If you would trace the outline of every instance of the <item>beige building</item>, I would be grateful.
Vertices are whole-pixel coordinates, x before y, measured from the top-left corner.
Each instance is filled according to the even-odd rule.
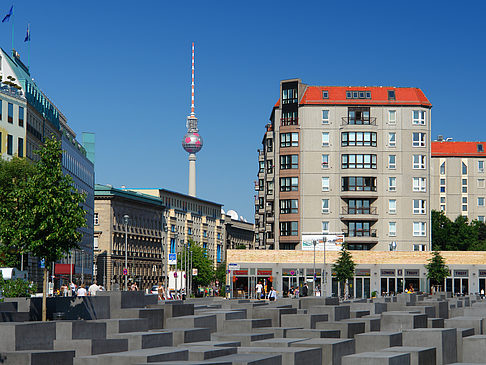
[[[485,148],[486,142],[454,142],[449,140],[445,141],[440,137],[438,141],[432,142],[432,152],[431,175],[432,180],[431,193],[431,203],[432,209],[444,211],[447,217],[453,220],[459,216],[466,216],[471,220],[477,220],[485,222],[486,212],[486,174],[485,170],[486,156]]]
[[[280,99],[274,107],[263,140],[263,147],[259,154],[255,223],[257,234],[255,247],[266,249],[300,249],[302,233],[343,233],[350,250],[430,250],[430,166],[431,104],[420,89],[389,87],[349,87],[307,86],[297,79],[285,80],[280,83]]]
[[[254,223],[247,222],[241,217],[233,210],[229,210],[227,213],[222,215],[222,219],[224,219],[224,231],[225,245],[226,249],[242,249],[243,247],[246,249],[253,249],[255,241],[255,227]]]
[[[94,274],[99,284],[104,286],[108,291],[123,287],[124,279],[123,270],[125,266],[125,239],[127,239],[128,265],[128,277],[130,281],[136,282],[141,289],[149,288],[163,278],[164,242],[163,216],[165,209],[163,202],[158,198],[134,192],[114,188],[110,186],[95,185],[94,242],[94,252],[95,260]],[[124,215],[128,215],[127,226],[124,219]]]

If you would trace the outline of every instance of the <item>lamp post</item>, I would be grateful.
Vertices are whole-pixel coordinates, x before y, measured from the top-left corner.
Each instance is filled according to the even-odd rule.
[[[314,255],[313,256],[313,287],[314,297],[316,294],[316,273],[315,256],[316,246],[318,241],[314,239],[313,242]]]
[[[124,218],[125,230],[125,264],[124,271],[123,273],[125,277],[124,284],[124,290],[127,291],[128,289],[128,280],[127,282],[128,276],[128,266],[127,268],[128,262],[128,243],[127,245],[128,239],[127,240],[128,234],[128,229],[129,215],[126,214],[122,217]]]
[[[167,271],[168,263],[167,258],[168,260],[168,255],[165,254],[168,253],[167,242],[168,234],[167,236],[168,228],[164,214],[162,212],[162,227],[164,234],[164,236],[162,240],[161,253],[162,269],[162,273],[164,277],[164,286],[165,290],[167,293]],[[166,247],[164,251],[164,240]],[[165,294],[164,292],[164,297],[166,297],[166,293]]]
[[[84,250],[81,250],[81,283],[84,284]]]

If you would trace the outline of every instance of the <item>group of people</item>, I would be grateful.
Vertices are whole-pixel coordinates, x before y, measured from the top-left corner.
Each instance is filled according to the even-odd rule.
[[[59,295],[66,297],[69,296],[96,296],[97,292],[105,290],[103,286],[98,286],[95,280],[86,290],[86,285],[83,283],[78,286],[73,282],[69,284],[62,284],[59,291]]]
[[[261,282],[258,282],[255,287],[256,293],[256,297],[258,300],[263,299],[267,299],[271,301],[275,301],[277,298],[277,293],[273,286],[272,285],[269,291],[265,290]]]

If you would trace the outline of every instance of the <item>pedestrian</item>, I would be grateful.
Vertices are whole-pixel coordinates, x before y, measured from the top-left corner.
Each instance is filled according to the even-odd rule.
[[[292,285],[288,293],[288,294],[290,298],[294,298],[294,288]]]
[[[263,286],[262,286],[261,282],[258,282],[258,283],[255,288],[256,288],[256,296],[258,300],[260,300],[262,295]]]
[[[92,285],[88,288],[88,292],[90,296],[96,296],[96,294],[99,290],[100,292],[100,288],[97,284],[96,280],[95,280]]]
[[[134,282],[133,282],[130,288],[130,290],[134,291],[138,291],[138,287],[136,283]]]
[[[164,287],[160,281],[159,284],[157,288],[158,298],[158,300],[165,300],[165,291]]]
[[[299,289],[297,286],[294,291],[294,296],[297,300],[299,297]]]
[[[84,282],[77,291],[77,296],[81,297],[82,296],[87,296],[87,290],[85,288]]]
[[[302,296],[304,297],[308,296],[308,285],[309,284],[305,283],[302,289]]]
[[[269,292],[268,297],[270,301],[275,301],[277,296],[277,293],[273,286],[272,286]]]
[[[74,282],[71,281],[70,286],[69,284],[71,291],[71,296],[77,295],[76,294],[76,284],[75,286]]]

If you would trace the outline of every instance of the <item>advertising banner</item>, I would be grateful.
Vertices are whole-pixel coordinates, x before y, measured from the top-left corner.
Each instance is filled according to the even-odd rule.
[[[340,251],[344,242],[344,234],[340,233],[313,234],[309,233],[309,234],[304,233],[302,236],[302,250],[314,250],[314,243],[316,243],[315,250],[318,251],[323,251],[325,246],[325,251]]]

